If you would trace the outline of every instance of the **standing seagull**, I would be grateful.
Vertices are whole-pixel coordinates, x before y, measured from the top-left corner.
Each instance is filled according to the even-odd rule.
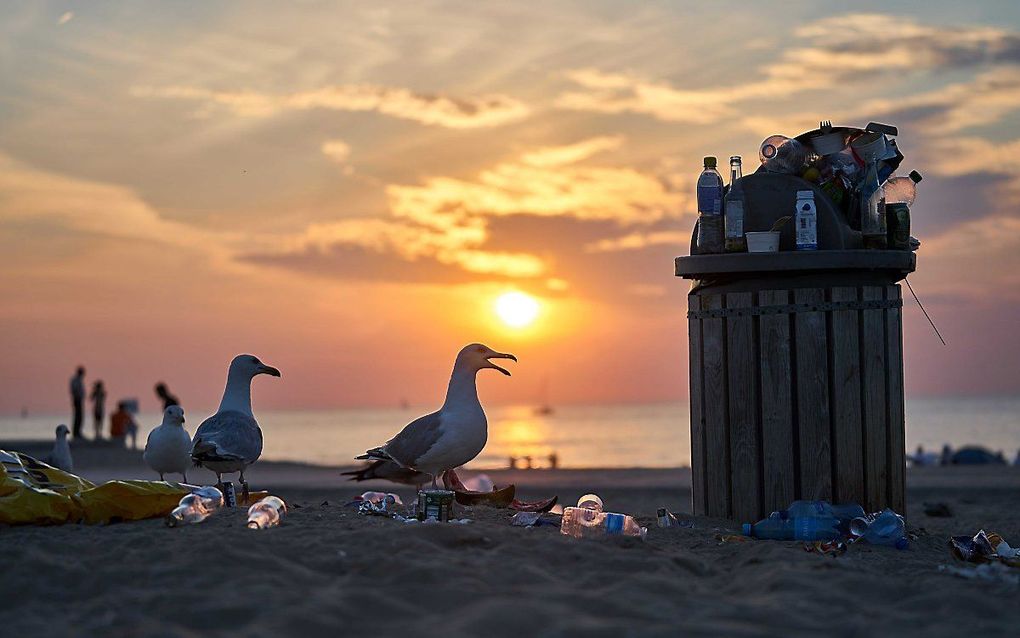
[[[510,377],[510,372],[489,360],[496,358],[517,360],[514,355],[496,352],[484,345],[475,343],[464,347],[457,355],[445,401],[440,410],[414,420],[384,445],[368,451],[357,459],[392,461],[401,467],[424,473],[431,477],[433,490],[437,487],[436,478],[443,472],[460,466],[474,459],[484,447],[487,440],[487,420],[477,395],[476,374],[480,369],[493,368]]]
[[[243,475],[245,468],[255,462],[261,455],[263,444],[262,432],[252,413],[251,406],[251,381],[257,374],[267,374],[277,377],[281,376],[280,370],[264,364],[255,356],[245,354],[236,356],[231,362],[223,395],[218,411],[203,422],[196,431],[190,456],[196,466],[204,467],[216,473],[218,484],[222,484],[221,474],[239,472],[239,480],[246,495],[247,485]]]
[[[162,423],[150,432],[146,443],[143,458],[150,468],[159,473],[162,482],[166,473],[177,473],[181,474],[185,483],[187,482],[186,471],[190,463],[190,453],[192,446],[192,440],[184,426],[185,419],[183,409],[178,405],[171,405],[165,409]]]
[[[55,429],[55,439],[54,446],[50,454],[42,460],[47,464],[69,473],[73,471],[73,462],[69,445],[67,438],[70,432],[69,428],[66,425],[62,424]]]

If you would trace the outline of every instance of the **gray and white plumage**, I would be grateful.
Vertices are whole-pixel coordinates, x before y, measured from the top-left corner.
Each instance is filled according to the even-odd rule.
[[[192,440],[184,426],[185,419],[183,409],[176,404],[165,408],[162,423],[149,433],[143,454],[143,458],[150,468],[157,472],[160,476],[160,480],[164,480],[164,473],[178,473],[182,475],[184,481],[187,482],[186,472],[191,463],[190,453],[192,448]]]
[[[224,393],[218,411],[203,422],[196,431],[191,450],[191,458],[195,465],[211,470],[217,474],[239,472],[243,482],[243,471],[260,457],[263,446],[263,434],[251,410],[251,380],[255,375],[264,374],[279,377],[280,373],[277,369],[264,364],[252,355],[239,355],[231,361]]]
[[[425,474],[409,468],[403,467],[391,460],[375,460],[358,469],[340,473],[344,476],[350,476],[350,480],[358,482],[370,480],[385,480],[401,484],[419,486],[431,479]]]
[[[62,424],[55,429],[55,437],[54,446],[50,454],[42,460],[45,463],[69,473],[73,471],[73,460],[67,438],[70,432],[69,428],[66,425]]]
[[[487,420],[477,395],[476,376],[478,371],[485,368],[493,368],[509,376],[510,372],[490,362],[495,358],[517,359],[513,355],[497,352],[481,344],[469,344],[458,353],[443,406],[436,412],[415,419],[384,445],[370,450],[356,458],[391,461],[400,466],[430,475],[434,486],[436,477],[444,471],[458,467],[474,459],[487,443]]]

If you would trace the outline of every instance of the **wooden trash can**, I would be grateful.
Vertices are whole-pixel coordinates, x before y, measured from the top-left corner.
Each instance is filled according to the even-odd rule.
[[[903,251],[823,250],[817,251],[689,256],[676,258],[676,275],[696,280],[688,297],[693,512],[751,523],[799,499],[860,503],[869,513],[887,507],[903,513],[905,453],[900,280],[915,269],[915,254]]]

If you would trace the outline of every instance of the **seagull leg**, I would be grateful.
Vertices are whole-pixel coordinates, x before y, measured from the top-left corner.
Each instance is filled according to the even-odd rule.
[[[438,489],[437,480],[437,475],[435,474],[431,474],[431,487],[434,491]]]
[[[164,473],[160,472],[160,480],[161,482],[165,480],[164,477]]]
[[[249,495],[249,488],[248,484],[245,480],[243,474],[243,470],[239,472],[239,481],[241,485],[242,489],[242,497],[244,505],[248,505]]]
[[[186,483],[188,482],[186,475],[186,472],[182,472],[183,482]]]

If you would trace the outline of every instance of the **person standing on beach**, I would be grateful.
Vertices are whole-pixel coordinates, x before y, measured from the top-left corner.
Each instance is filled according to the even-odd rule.
[[[79,366],[70,381],[70,392],[72,401],[73,421],[73,435],[76,440],[83,438],[82,428],[84,410],[85,390],[84,381],[85,371],[85,367]]]
[[[102,430],[105,413],[105,406],[106,392],[102,380],[96,380],[89,398],[93,401],[93,410],[95,435],[94,439],[98,441],[102,439]]]
[[[163,410],[171,406],[179,406],[180,404],[179,400],[176,396],[169,392],[167,385],[163,381],[156,383],[155,390],[156,395],[163,401]]]

